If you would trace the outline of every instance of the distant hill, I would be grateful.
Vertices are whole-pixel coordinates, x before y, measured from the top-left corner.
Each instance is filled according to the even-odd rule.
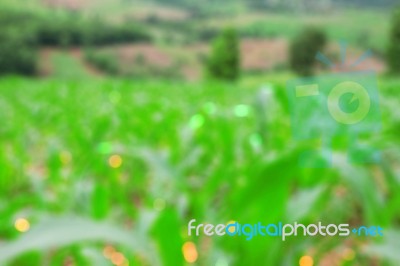
[[[389,8],[400,4],[400,1],[398,0],[338,0],[333,2],[342,5],[349,5],[365,7],[387,7]]]
[[[180,7],[184,7],[212,5],[221,4],[219,5],[228,4],[226,5],[236,3],[246,5],[250,7],[257,8],[263,7],[264,8],[270,8],[274,9],[278,8],[283,9],[300,8],[304,7],[308,9],[313,8],[317,9],[321,8],[329,8],[341,6],[364,7],[373,7],[388,8],[392,7],[396,5],[400,5],[400,0],[204,0],[200,2],[196,1],[188,0],[156,0],[156,1],[164,4],[179,5]]]

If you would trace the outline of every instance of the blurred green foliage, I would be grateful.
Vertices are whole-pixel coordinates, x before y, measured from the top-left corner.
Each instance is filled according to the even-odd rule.
[[[11,13],[6,10],[0,10],[0,74],[17,73],[28,75],[34,74],[36,70],[37,52],[37,40],[34,29],[35,29],[35,24],[31,20],[32,18],[30,14],[26,12],[21,12],[17,14]]]
[[[390,34],[390,40],[388,49],[387,54],[387,63],[391,72],[394,73],[399,74],[400,72],[400,59],[399,61],[400,55],[400,9],[398,9],[393,12],[392,20],[392,24]]]
[[[233,220],[245,223],[301,222],[348,223],[352,226],[363,225],[378,225],[398,232],[400,189],[397,170],[399,137],[397,133],[400,123],[396,113],[399,102],[396,96],[399,80],[380,80],[383,123],[382,134],[369,139],[384,150],[384,160],[378,165],[349,165],[346,161],[345,146],[335,150],[337,168],[303,169],[297,167],[298,157],[303,148],[303,144],[291,142],[289,114],[284,87],[287,76],[247,78],[236,84],[205,82],[193,84],[167,81],[90,80],[73,81],[37,80],[10,78],[0,80],[3,96],[0,102],[0,117],[4,122],[0,130],[1,196],[0,213],[0,237],[5,241],[0,247],[2,265],[16,257],[15,265],[30,261],[32,266],[47,264],[56,265],[70,261],[80,265],[110,265],[109,260],[101,254],[106,245],[111,245],[122,253],[131,265],[181,265],[183,261],[182,244],[190,241],[195,243],[199,256],[195,265],[278,265],[285,263],[296,266],[300,257],[311,250],[317,264],[335,251],[339,260],[348,265],[373,265],[373,261],[383,265],[396,265],[396,253],[384,247],[399,247],[400,243],[388,235],[380,240],[349,237],[348,241],[338,237],[291,238],[284,242],[277,238],[257,237],[250,241],[237,237],[188,237],[187,222],[194,217],[199,222],[224,223]],[[17,232],[12,224],[18,216],[30,220],[31,230],[26,233]],[[348,247],[357,255],[349,261],[339,253]],[[253,84],[260,84],[262,80],[276,80],[260,90]],[[110,161],[114,155],[120,156],[121,162],[115,164]],[[68,215],[80,215],[78,220]],[[341,141],[334,140],[334,148]]]
[[[293,71],[301,75],[306,76],[313,74],[316,63],[316,59],[315,57],[318,52],[322,52],[327,42],[327,38],[325,34],[322,30],[315,28],[307,28],[300,34],[291,42],[289,51],[290,57],[290,66]]]
[[[102,71],[118,75],[118,79],[87,76],[83,64],[64,51],[54,53],[54,79],[39,80],[9,77],[1,78],[0,119],[0,265],[20,266],[59,265],[111,265],[112,258],[105,252],[111,247],[113,254],[123,255],[130,265],[186,265],[183,244],[192,243],[199,254],[194,265],[297,265],[302,255],[311,254],[317,266],[332,259],[342,265],[398,265],[400,243],[399,230],[400,212],[399,143],[400,119],[398,115],[400,80],[392,77],[380,77],[383,133],[364,140],[381,147],[384,159],[377,165],[349,165],[346,160],[345,139],[334,139],[335,168],[307,169],[297,167],[299,154],[307,146],[293,141],[290,131],[289,111],[284,86],[291,74],[247,75],[239,80],[239,52],[238,37],[294,37],[310,22],[320,25],[330,38],[347,38],[351,43],[380,50],[386,45],[386,12],[357,10],[307,15],[284,12],[277,14],[267,11],[260,20],[251,20],[258,15],[241,13],[243,1],[231,1],[228,9],[223,1],[206,2],[187,0],[174,0],[173,5],[189,10],[190,18],[184,21],[172,22],[153,17],[146,20],[144,27],[128,18],[119,22],[111,21],[119,15],[106,5],[104,17],[85,16],[78,12],[21,11],[4,9],[0,10],[0,73],[34,73],[38,45],[62,46],[89,45],[84,58]],[[238,32],[224,31],[214,43],[208,67],[212,76],[226,80],[238,79],[235,84],[214,81],[182,82],[177,75],[178,63],[163,71],[151,65],[141,55],[135,59],[139,68],[124,67],[116,54],[96,46],[134,41],[149,41],[154,30],[168,40],[185,43],[212,40],[222,28],[233,23]],[[303,222],[348,223],[352,226],[377,225],[385,228],[385,238],[291,238],[284,242],[277,238],[257,237],[250,242],[238,237],[188,237],[187,222],[194,218],[200,223],[226,223],[233,220],[245,223]],[[315,31],[303,34],[292,46],[298,72],[311,73],[315,53],[324,43],[324,35]],[[30,229],[26,232],[17,229],[16,220],[22,217],[29,221]],[[229,14],[237,13],[245,19],[233,22]],[[257,0],[251,1],[251,9],[260,5]],[[345,250],[353,253],[353,257],[346,256]]]
[[[118,59],[116,56],[111,53],[103,52],[99,52],[89,48],[90,49],[86,49],[85,54],[85,58],[89,63],[93,65],[98,69],[112,75],[116,75],[120,72],[119,68]]]
[[[61,16],[47,16],[40,19],[38,29],[38,40],[41,45],[54,45],[58,46],[79,45],[103,45],[110,44],[142,41],[146,42],[151,40],[151,36],[142,27],[131,21],[124,22],[120,24],[111,24],[99,19],[86,19],[79,16],[79,13],[71,13]]]
[[[1,9],[0,14],[0,74],[12,73],[27,74],[33,74],[36,72],[37,58],[37,51],[39,46],[58,46],[95,45],[100,45],[130,42],[147,42],[151,41],[151,35],[141,26],[137,25],[131,21],[118,24],[111,24],[103,20],[84,18],[78,13],[72,12],[59,13],[24,11],[20,11],[13,9]]]
[[[230,28],[224,30],[219,37],[215,39],[212,45],[212,50],[210,55],[206,62],[207,70],[208,75],[214,78],[220,79],[231,80],[235,80],[239,77],[240,71],[240,55],[239,40],[236,31]]]

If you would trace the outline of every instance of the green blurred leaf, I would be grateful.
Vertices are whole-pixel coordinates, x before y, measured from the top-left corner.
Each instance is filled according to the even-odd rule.
[[[171,265],[178,266],[183,265],[183,255],[181,250],[183,243],[181,235],[180,224],[178,215],[176,210],[171,208],[166,208],[161,214],[153,226],[152,233],[156,238],[158,245],[159,251],[164,265]]]
[[[110,200],[109,196],[110,196],[109,190],[107,186],[101,184],[97,184],[93,192],[91,201],[92,209],[92,217],[96,219],[103,219],[108,216],[106,215],[109,213],[110,207]]]
[[[308,189],[303,189],[298,191],[293,195],[291,197],[288,203],[287,208],[287,217],[289,221],[298,221],[307,216],[313,209],[316,202],[324,191],[325,189],[323,185]]]
[[[87,219],[70,216],[71,217],[49,217],[33,227],[26,233],[16,240],[0,245],[0,264],[4,265],[9,260],[27,252],[35,250],[42,251],[47,251],[76,243],[86,243],[86,241],[98,241],[123,245],[130,248],[133,251],[146,257],[146,259],[154,265],[158,265],[157,257],[152,250],[155,250],[146,241],[135,232],[123,229],[116,225],[105,222],[94,222]]]

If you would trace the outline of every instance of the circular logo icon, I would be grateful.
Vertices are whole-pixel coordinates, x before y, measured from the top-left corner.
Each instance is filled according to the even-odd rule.
[[[328,110],[331,115],[337,122],[348,125],[355,124],[361,121],[366,117],[370,110],[371,102],[369,95],[367,91],[364,87],[357,83],[348,81],[349,82],[343,82],[335,86],[331,91],[328,96]],[[343,110],[343,103],[342,99],[346,99],[345,105],[350,106],[357,106],[357,108],[344,108],[347,109],[355,109],[353,110]]]

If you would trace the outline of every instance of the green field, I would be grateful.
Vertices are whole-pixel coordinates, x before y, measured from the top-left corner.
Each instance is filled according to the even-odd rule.
[[[196,265],[296,265],[303,255],[312,255],[316,264],[330,259],[341,263],[332,265],[394,265],[398,262],[400,205],[398,170],[400,121],[398,115],[399,100],[395,96],[400,80],[380,77],[381,101],[383,120],[382,134],[372,139],[383,151],[383,161],[376,165],[356,166],[339,159],[337,167],[324,169],[303,169],[297,167],[297,160],[303,146],[292,139],[284,84],[290,75],[275,74],[270,76],[256,76],[244,78],[237,84],[213,82],[188,83],[183,82],[84,79],[80,81],[35,80],[12,77],[1,78],[0,116],[2,123],[0,130],[0,172],[1,180],[0,209],[0,265],[112,265],[106,255],[111,246],[120,252],[131,265],[186,265],[184,244],[193,242],[198,255]],[[385,228],[385,238],[310,238],[288,238],[286,242],[270,237],[256,237],[248,242],[244,238],[192,237],[187,236],[187,222],[194,218],[199,222],[226,223],[230,221],[255,222],[311,222],[348,223],[352,225],[379,225]],[[339,158],[344,158],[346,152],[339,147],[336,151]],[[24,234],[28,223],[31,229]],[[264,84],[262,93],[259,84]]]
[[[380,53],[383,54],[387,47],[389,27],[389,22],[390,14],[385,10],[351,9],[346,9],[324,13],[306,14],[274,13],[272,12],[239,14],[233,17],[213,18],[206,22],[209,27],[234,26],[238,29],[243,36],[258,37],[258,38],[269,37],[279,37],[283,36],[290,39],[299,34],[304,27],[309,26],[319,27],[325,30],[332,41],[345,41],[358,47],[371,48]]]
[[[400,261],[400,97],[400,65],[395,60],[400,54],[400,10],[397,16],[390,0],[379,0],[379,8],[373,0],[234,0],[226,1],[158,0],[150,1],[128,0],[45,0],[19,1],[3,0],[0,6],[0,218],[0,266],[353,266],[398,266]],[[229,229],[224,236],[194,235],[190,225],[193,218],[195,225],[206,224],[202,227],[220,224],[300,224],[349,225],[349,235],[315,235],[280,236],[242,235],[229,236]],[[339,121],[332,112],[332,102],[335,109],[350,116],[367,106],[367,114],[355,124]],[[347,84],[341,95],[327,92],[336,81]],[[376,156],[375,149],[381,151],[380,160],[364,164],[351,160]],[[302,102],[301,108],[293,107],[290,100],[301,101],[300,96],[318,96]],[[375,235],[376,230],[360,233],[363,226],[383,229],[383,236]],[[359,85],[342,81],[344,77],[365,86],[367,93],[358,94]],[[290,86],[292,79],[298,79],[303,74],[308,82]],[[324,167],[305,167],[299,164],[302,158],[307,163]],[[368,71],[365,80],[356,73]],[[300,117],[301,122],[293,121],[294,113]],[[320,52],[330,58],[322,62]],[[375,94],[375,76],[375,72],[379,91]],[[376,106],[378,93],[380,110]],[[301,141],[297,137],[312,138]]]

